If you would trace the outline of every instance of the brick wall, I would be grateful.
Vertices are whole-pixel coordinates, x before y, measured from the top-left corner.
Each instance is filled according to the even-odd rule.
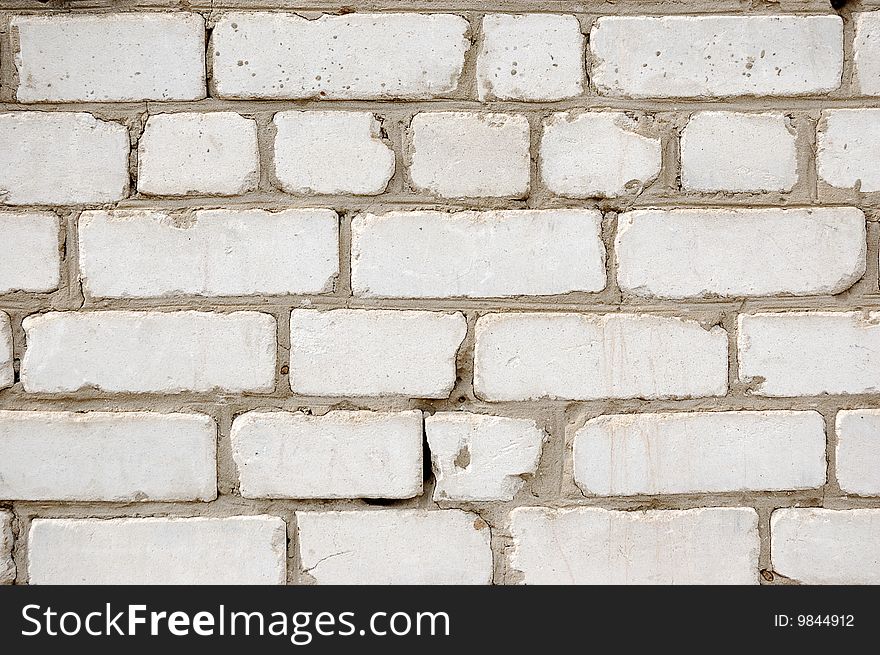
[[[880,247],[880,1],[852,2],[838,13],[823,0],[772,2],[372,1],[354,7],[332,0],[206,1],[125,3],[0,1],[0,581],[20,584],[73,582],[290,583],[880,583]]]

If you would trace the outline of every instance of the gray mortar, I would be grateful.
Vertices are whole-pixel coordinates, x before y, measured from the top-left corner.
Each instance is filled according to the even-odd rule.
[[[721,324],[735,345],[737,313],[763,311],[879,309],[880,194],[833,188],[816,179],[815,138],[822,109],[880,107],[880,98],[852,96],[852,11],[880,8],[880,0],[853,2],[844,11],[845,64],[841,88],[825,97],[630,100],[599,96],[590,84],[582,97],[556,102],[477,102],[475,66],[482,14],[495,11],[575,13],[586,36],[597,16],[711,13],[766,14],[833,14],[826,0],[687,1],[683,0],[621,0],[613,4],[596,0],[487,0],[372,0],[365,2],[330,0],[220,0],[64,1],[0,0],[0,111],[81,111],[128,126],[131,136],[131,197],[114,204],[49,208],[61,217],[62,276],[59,290],[45,294],[12,293],[0,297],[0,306],[12,319],[16,374],[26,345],[21,320],[29,314],[61,310],[146,309],[162,310],[197,309],[225,312],[252,308],[272,314],[278,322],[277,381],[275,391],[265,394],[105,394],[90,389],[70,394],[26,394],[18,383],[0,393],[0,409],[35,410],[201,412],[218,421],[218,498],[211,502],[170,503],[156,502],[104,503],[0,502],[14,512],[16,583],[26,584],[28,528],[33,517],[218,516],[266,513],[283,517],[288,523],[289,583],[309,584],[315,581],[301,567],[296,538],[296,510],[369,508],[377,505],[365,500],[257,500],[238,497],[238,472],[231,453],[230,428],[235,416],[256,409],[324,413],[332,409],[467,411],[534,419],[547,435],[538,469],[511,502],[471,503],[432,500],[434,481],[430,477],[420,498],[381,503],[389,507],[465,509],[477,513],[491,528],[495,584],[517,583],[523,576],[510,567],[510,509],[520,506],[588,506],[629,511],[717,506],[753,506],[759,513],[761,583],[786,584],[791,582],[771,571],[769,517],[774,508],[796,506],[839,508],[880,507],[880,498],[851,497],[841,493],[834,470],[837,439],[833,419],[839,409],[880,408],[880,395],[766,398],[750,394],[752,383],[738,379],[736,348],[729,348],[729,393],[725,397],[663,400],[615,399],[577,402],[558,400],[488,403],[475,396],[473,385],[474,324],[481,314],[499,311],[636,312],[693,318],[707,326]],[[281,9],[313,18],[322,13],[349,13],[354,6],[359,11],[455,12],[471,21],[471,43],[457,90],[444,99],[418,101],[225,100],[210,98],[197,102],[67,103],[17,104],[14,99],[16,36],[8,27],[11,13],[194,10],[204,15],[210,27],[225,9]],[[83,295],[78,262],[77,218],[85,208],[156,208],[174,211],[231,206],[245,208],[330,207],[340,214],[340,275],[332,293],[308,296],[211,298],[95,299]],[[693,299],[678,301],[632,297],[621,293],[615,280],[616,259],[613,247],[618,212],[641,207],[706,206],[713,207],[857,205],[868,218],[867,271],[862,279],[838,296]],[[607,250],[608,285],[602,292],[496,299],[372,299],[351,297],[351,217],[357,213],[412,209],[526,208],[581,207],[603,211],[602,238]],[[741,409],[814,409],[826,417],[828,480],[822,488],[795,492],[747,492],[621,497],[585,496],[573,482],[569,453],[573,432],[587,420],[602,414],[668,411],[714,411]],[[318,398],[293,395],[289,386],[289,312],[295,308],[388,308],[463,311],[469,326],[457,357],[457,381],[449,397],[440,401],[403,398]],[[524,199],[442,199],[414,192],[408,180],[412,116],[421,111],[487,111],[525,114],[531,126],[532,192]],[[261,176],[258,190],[233,198],[200,197],[148,198],[136,193],[137,145],[148,114],[179,112],[233,111],[255,119],[258,125]],[[579,200],[554,196],[543,186],[538,173],[538,148],[543,120],[557,111],[608,109],[654,115],[663,150],[662,170],[654,182],[621,198]],[[292,109],[372,111],[381,122],[386,142],[396,150],[396,169],[385,193],[374,197],[285,195],[279,188],[272,159],[274,113]],[[797,135],[798,181],[791,193],[692,193],[680,189],[679,136],[692,112],[713,109],[785,112]],[[206,54],[209,93],[213,90],[209,39]],[[7,210],[48,209],[15,205]]]

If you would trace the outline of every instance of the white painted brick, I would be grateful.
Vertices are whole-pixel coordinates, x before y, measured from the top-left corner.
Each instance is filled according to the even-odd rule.
[[[146,195],[172,195],[209,194],[227,196],[241,194],[255,189],[259,180],[259,159],[256,122],[231,112],[159,114],[149,118],[138,146],[138,191]]]
[[[752,508],[704,508],[680,511],[674,510],[626,512],[584,507],[557,510],[539,507],[520,507],[511,511],[511,532],[514,542],[510,567],[523,572],[525,584],[757,584],[759,546],[757,513]]]
[[[469,24],[463,17],[446,14],[390,13],[384,14],[355,13],[343,16],[324,15],[316,20],[279,12],[231,12],[219,17],[212,34],[213,80],[217,95],[227,98],[416,99],[446,95],[456,89],[470,42],[468,38]]]
[[[541,139],[539,163],[541,179],[553,194],[577,198],[618,196],[635,191],[651,182],[661,171],[661,143],[658,136],[649,136],[639,132],[639,121],[622,112],[603,111],[585,112],[574,111],[554,114],[544,120],[544,131]]]
[[[853,85],[856,93],[873,96],[880,95],[880,12],[854,13],[855,32],[853,46],[854,60]]]
[[[320,584],[376,584],[389,585],[438,584],[488,584],[492,581],[493,567],[489,526],[475,514],[457,510],[388,510],[373,511],[297,512],[296,519],[303,572]]]
[[[615,242],[618,282],[622,290],[635,295],[674,298],[717,296],[766,296],[782,294],[804,295],[837,294],[849,288],[864,275],[866,266],[866,226],[864,214],[856,208],[827,207],[811,209],[722,209],[640,210],[620,214]]]
[[[824,485],[826,469],[824,417],[815,411],[730,411],[611,415],[590,420],[575,433],[573,448],[573,469],[575,482],[585,494],[612,496],[810,489]]]
[[[707,330],[695,321],[669,317],[627,314],[507,313],[485,315],[476,322],[474,386],[479,397],[491,401],[525,400],[547,398],[582,400],[606,398],[677,398],[722,395],[727,391],[727,333],[717,326]]]
[[[411,122],[412,144],[410,177],[415,189],[444,197],[523,197],[528,193],[530,181],[529,124],[525,116],[488,113],[449,112],[427,112],[417,114]]]
[[[64,205],[114,202],[126,197],[129,189],[129,136],[126,127],[118,123],[95,119],[91,114],[62,112],[15,112],[0,114],[0,143],[8,144],[0,150],[0,203],[11,205]]]
[[[752,380],[752,394],[766,396],[805,396],[809,395],[875,393],[880,391],[880,312],[817,312],[760,313],[740,315],[738,321],[739,374],[742,381]]]
[[[537,469],[545,434],[532,420],[482,415],[460,412],[440,412],[425,418],[425,431],[431,453],[436,485],[433,496],[435,500],[486,501],[497,500],[511,500],[523,485],[523,475],[533,475]]]
[[[59,239],[60,223],[58,216],[52,213],[31,212],[27,213],[0,212],[0,241],[3,245],[3,255],[0,259],[0,294],[18,291],[39,292],[47,292],[58,288],[60,277]]]
[[[247,498],[411,498],[421,494],[423,478],[422,459],[422,413],[418,411],[400,412],[332,411],[320,416],[283,412],[248,412],[234,421],[231,434],[233,456],[239,470],[241,495]]]
[[[635,97],[706,97],[822,94],[836,89],[841,81],[843,58],[843,29],[841,17],[835,15],[781,16],[668,16],[660,17],[626,16],[599,17],[591,31],[590,46],[594,60],[590,78],[601,94]]]
[[[494,297],[561,294],[576,291],[600,291],[606,286],[605,249],[601,239],[601,213],[593,210],[562,209],[558,210],[521,210],[449,213],[440,211],[390,212],[386,214],[359,214],[352,220],[352,287],[355,295],[371,297]]]
[[[818,508],[786,508],[774,511],[771,517],[771,558],[773,570],[782,575],[806,584],[880,584],[880,549],[876,548],[880,540],[880,509],[831,510]]]
[[[5,313],[0,310],[0,390],[12,385],[14,381],[13,354],[13,343],[10,317]]]
[[[880,191],[880,158],[877,153],[880,149],[880,109],[838,109],[823,112],[817,134],[817,169],[820,180],[831,186],[841,188],[856,188],[863,192],[871,192]]]
[[[12,512],[0,510],[0,584],[10,584],[14,581],[16,573],[16,567],[12,558],[12,554],[14,538],[12,527],[14,517]]]
[[[780,113],[747,113],[709,111],[694,113],[681,133],[681,182],[685,190],[742,192],[749,191],[790,191],[797,181],[796,134],[785,115]]]
[[[30,584],[149,584],[199,585],[214,584],[286,584],[286,525],[282,518],[262,515],[225,518],[131,518],[106,520],[96,519],[34,519],[29,532],[28,570]]]
[[[318,294],[332,291],[338,271],[338,216],[330,209],[292,209],[275,212],[256,209],[190,210],[181,214],[143,210],[89,211],[82,214],[79,223],[79,261],[85,290],[91,297],[154,297],[184,295],[217,296],[243,296],[285,294]]]
[[[104,501],[118,502],[147,500],[168,501],[213,500],[216,496],[216,472],[215,455],[216,425],[210,417],[197,414],[163,414],[140,412],[92,412],[0,411],[0,498],[9,500]]]
[[[327,311],[311,310],[294,310],[291,315],[290,338],[290,383],[295,394],[319,396],[377,396],[398,395],[423,398],[443,398],[448,396],[455,383],[457,351],[466,334],[466,319],[461,313],[444,313],[424,311],[366,310],[336,309]]]
[[[108,102],[154,100],[197,100],[205,97],[205,22],[200,15],[189,13],[118,13],[97,15],[13,16],[11,23],[14,37],[18,39],[19,49],[14,58],[19,80],[17,97],[20,102]]]
[[[880,468],[877,464],[880,460],[880,410],[874,409],[841,410],[836,417],[837,446],[836,453],[836,467],[837,479],[843,493],[867,496],[880,496]]]
[[[479,99],[542,101],[554,101],[582,94],[584,90],[584,37],[576,16],[545,14],[517,15],[491,14],[482,18],[482,43],[477,62],[477,79]]]
[[[274,389],[276,349],[276,323],[272,315],[248,311],[227,314],[191,311],[164,312],[103,311],[99,312],[56,312],[25,317],[23,324],[27,341],[21,376],[24,389],[29,392],[61,393],[92,389],[108,392],[152,393],[207,392],[268,392]]]
[[[381,123],[370,112],[328,111],[287,111],[275,114],[273,123],[277,131],[274,144],[274,158],[275,174],[283,190],[295,194],[338,194],[375,195],[383,192],[395,171],[395,155],[393,149],[380,138]]]

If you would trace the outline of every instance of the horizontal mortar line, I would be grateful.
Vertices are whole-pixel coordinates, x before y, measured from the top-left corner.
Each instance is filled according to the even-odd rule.
[[[617,213],[650,208],[713,208],[726,209],[855,207],[865,210],[880,209],[880,192],[867,194],[811,200],[805,197],[795,198],[769,194],[713,195],[698,196],[688,192],[678,196],[652,196],[578,199],[554,196],[541,201],[535,207],[529,199],[487,197],[483,198],[450,198],[413,194],[394,194],[370,196],[299,196],[273,191],[259,191],[236,196],[131,197],[111,204],[40,205],[36,204],[0,205],[0,212],[53,211],[76,213],[83,211],[106,211],[130,209],[173,211],[191,209],[330,209],[344,213],[363,212],[374,213],[407,210],[424,210],[445,212],[462,211],[483,211],[513,209],[544,210],[569,209],[586,209]],[[841,189],[838,193],[847,194],[851,190]]]
[[[848,295],[844,298],[829,296],[806,296],[716,299],[669,300],[660,302],[647,299],[607,300],[602,298],[569,300],[563,297],[494,299],[433,298],[429,299],[297,296],[216,298],[195,296],[153,299],[124,299],[88,301],[81,306],[62,308],[49,298],[7,301],[0,297],[0,309],[19,312],[42,313],[55,311],[78,312],[123,311],[199,311],[223,313],[238,311],[253,311],[280,314],[299,309],[331,310],[335,309],[398,310],[451,312],[528,312],[606,314],[611,313],[644,313],[692,318],[696,315],[708,316],[714,312],[747,313],[760,310],[787,312],[810,311],[880,311],[880,293],[873,292],[857,296]]]
[[[398,99],[333,100],[309,99],[210,98],[196,101],[169,101],[93,102],[85,101],[28,103],[0,102],[0,111],[7,112],[27,111],[34,112],[92,112],[109,118],[136,115],[201,111],[230,111],[245,114],[271,113],[293,110],[350,110],[397,113],[406,115],[426,111],[449,110],[464,110],[486,112],[505,112],[542,115],[554,112],[582,109],[614,109],[624,111],[645,111],[653,113],[675,113],[704,110],[737,111],[773,110],[780,112],[849,108],[867,109],[880,108],[880,96],[857,96],[837,97],[825,95],[812,97],[761,96],[757,97],[703,98],[651,98],[637,99],[596,95],[587,95],[559,101],[536,102],[516,101],[483,101],[475,99],[441,98],[412,100]]]
[[[610,9],[604,2],[561,0],[550,0],[537,6],[532,2],[521,0],[494,0],[478,4],[471,0],[442,0],[436,3],[425,0],[409,2],[399,8],[379,0],[358,3],[355,8],[349,0],[297,0],[290,2],[265,0],[254,2],[247,0],[194,0],[181,7],[180,3],[167,0],[141,0],[137,2],[106,0],[78,0],[73,7],[65,6],[64,10],[71,11],[115,9],[121,11],[141,9],[155,9],[218,11],[230,9],[238,11],[325,12],[341,14],[377,12],[382,13],[439,13],[445,11],[476,13],[492,13],[510,11],[521,13],[564,13],[589,16],[630,15],[648,16],[681,15],[715,15],[729,13],[743,15],[742,3],[728,0],[701,7],[665,3],[659,0],[640,2],[617,1]],[[815,1],[750,7],[748,15],[834,15],[827,3]],[[17,2],[13,1],[0,2],[0,11],[27,10],[34,13],[60,13],[60,7],[33,2]]]

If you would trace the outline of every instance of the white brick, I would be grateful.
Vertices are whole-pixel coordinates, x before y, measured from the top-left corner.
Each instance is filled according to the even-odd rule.
[[[286,294],[318,294],[332,291],[338,271],[338,216],[330,209],[294,209],[272,212],[257,209],[189,211],[177,214],[145,210],[91,211],[82,213],[79,223],[79,249],[81,274],[86,292],[93,297],[154,297],[184,295],[219,296],[244,296]]]
[[[465,19],[456,15],[407,13],[373,14],[355,13],[343,16],[324,15],[316,20],[279,12],[235,12],[223,14],[214,26],[211,51],[213,58],[213,80],[217,95],[227,98],[416,99],[446,95],[456,89],[470,42],[467,37],[469,25]]]
[[[853,45],[854,55],[854,62],[853,85],[856,93],[873,96],[880,95],[880,12],[854,13],[855,32]]]
[[[834,187],[845,188],[856,188],[863,192],[871,192],[880,191],[880,158],[877,153],[880,149],[880,109],[837,109],[823,112],[817,134],[817,169],[820,180]]]
[[[418,411],[398,412],[332,411],[320,416],[283,412],[250,412],[234,420],[231,436],[233,456],[239,470],[241,495],[247,498],[411,498],[421,494],[423,477],[422,460],[422,413]]]
[[[13,354],[13,344],[11,324],[9,316],[0,310],[0,390],[12,385],[14,381]]]
[[[438,211],[392,212],[380,215],[360,214],[352,220],[352,285],[355,295],[373,297],[501,297],[521,295],[549,295],[580,291],[596,292],[606,287],[605,250],[601,238],[601,213],[593,210],[522,210],[450,213]]]
[[[58,216],[52,213],[16,213],[0,212],[0,241],[3,245],[3,255],[0,259],[0,294],[18,291],[39,292],[47,292],[58,288],[60,277],[60,257],[59,253],[60,223]]]
[[[765,396],[806,396],[810,395],[875,393],[880,391],[880,312],[818,312],[761,313],[739,316],[738,344],[740,377],[744,382],[753,379],[753,394]]]
[[[56,312],[26,317],[23,322],[27,343],[21,374],[24,389],[29,392],[60,393],[91,389],[107,392],[152,393],[273,391],[276,350],[276,324],[272,315],[247,311],[225,314],[191,311],[165,312],[102,311],[98,312]]]
[[[433,496],[435,500],[487,501],[494,500],[511,500],[523,485],[523,476],[535,474],[545,434],[532,420],[454,412],[440,412],[425,418],[425,430],[431,453],[436,485]]]
[[[590,46],[594,60],[590,78],[601,94],[635,97],[711,97],[821,94],[837,89],[841,80],[843,57],[843,30],[841,17],[832,15],[811,16],[673,16],[657,17],[627,16],[599,17],[591,31]]]
[[[365,310],[338,309],[326,311],[310,310],[293,310],[291,317],[290,382],[295,394],[319,396],[377,396],[398,395],[423,398],[443,398],[448,396],[455,383],[457,351],[466,334],[466,319],[461,313],[445,313],[422,311]]]
[[[790,191],[797,181],[796,134],[783,113],[743,113],[707,111],[693,114],[681,134],[681,182],[685,190],[708,191]]]
[[[618,196],[635,191],[648,184],[661,172],[661,143],[659,137],[640,134],[638,121],[621,112],[603,111],[554,113],[544,121],[544,131],[541,139],[539,163],[541,178],[546,187],[554,194],[577,198]]]
[[[129,136],[126,127],[118,123],[98,120],[88,113],[47,112],[16,112],[0,114],[0,143],[6,144],[0,151],[0,203],[11,205],[58,205],[114,202],[126,197],[129,189]]]
[[[12,557],[12,553],[14,538],[12,527],[14,517],[11,512],[0,510],[0,584],[10,584],[14,581],[16,573],[16,567]]]
[[[573,469],[575,482],[585,494],[612,496],[787,490],[816,488],[824,484],[826,471],[824,418],[816,411],[729,411],[615,415],[603,416],[591,420],[575,433],[573,448]]]
[[[321,584],[380,584],[384,585],[445,584],[490,584],[494,572],[488,525],[476,515],[458,510],[382,510],[376,511],[296,512],[296,519],[303,572]]]
[[[836,453],[836,467],[837,479],[843,493],[868,496],[880,496],[880,468],[877,464],[880,460],[880,410],[874,409],[843,410],[837,414],[836,421],[837,446]]]
[[[215,455],[216,425],[210,417],[196,414],[165,414],[133,412],[90,412],[0,411],[0,498],[13,500],[102,501],[118,502],[147,500],[168,501],[213,500],[216,496],[216,474]]]
[[[582,94],[584,89],[584,37],[576,16],[547,14],[515,15],[489,14],[482,19],[482,43],[477,62],[477,79],[479,99],[542,101],[554,101]]]
[[[807,295],[836,294],[846,290],[864,275],[866,264],[866,226],[864,214],[859,209],[830,207],[811,209],[723,209],[641,210],[620,214],[615,242],[618,281],[622,290],[635,295],[674,298],[717,296],[767,296],[781,294]]]
[[[485,315],[476,322],[474,386],[479,397],[491,401],[526,400],[546,398],[580,400],[607,398],[677,398],[722,395],[727,391],[727,333],[717,326],[707,330],[695,321],[668,317],[626,314],[507,313]]]
[[[140,518],[103,520],[99,519],[34,519],[29,532],[28,570],[30,584],[146,584],[202,585],[211,584],[284,584],[286,580],[286,524],[281,518],[263,515],[225,518]]]
[[[44,102],[91,101],[102,102],[160,100],[197,100],[205,97],[205,23],[200,15],[188,13],[119,13],[95,15],[16,16],[12,18],[13,38],[17,38],[19,47],[15,60],[19,81],[17,97],[20,102]]]
[[[275,114],[273,123],[277,131],[274,143],[274,158],[275,174],[283,190],[295,194],[338,194],[375,195],[383,192],[395,171],[395,153],[380,137],[381,124],[372,113],[364,112],[330,111],[287,111]]]
[[[704,508],[680,511],[625,512],[583,507],[557,510],[539,507],[521,507],[511,511],[511,532],[514,542],[510,567],[523,572],[525,584],[757,584],[759,546],[757,513],[752,508]]]
[[[231,112],[187,113],[153,115],[148,119],[138,147],[138,192],[148,195],[168,195],[211,194],[225,196],[241,194],[255,189],[259,180],[259,159],[256,122]]]
[[[418,113],[411,122],[412,144],[410,178],[416,190],[429,192],[442,197],[523,197],[528,193],[530,176],[529,125],[525,116],[486,113],[448,112]]]
[[[880,509],[832,510],[817,508],[787,508],[774,511],[771,517],[771,556],[773,571],[806,584],[880,584],[880,550],[877,546],[880,541]]]

